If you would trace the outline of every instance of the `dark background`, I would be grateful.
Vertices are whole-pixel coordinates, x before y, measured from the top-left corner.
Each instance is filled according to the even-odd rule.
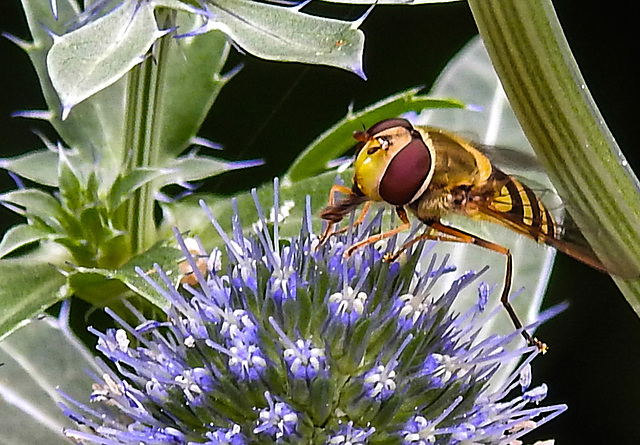
[[[229,193],[259,184],[284,171],[299,151],[317,135],[343,116],[351,100],[359,108],[408,87],[431,84],[450,58],[477,32],[465,2],[441,5],[410,7],[377,7],[361,27],[366,33],[365,68],[370,80],[364,82],[352,74],[331,68],[267,62],[233,52],[229,67],[241,62],[246,66],[223,91],[200,134],[224,145],[227,150],[221,154],[231,159],[265,158],[267,164],[248,175],[229,175],[212,180],[208,185],[218,191]],[[640,434],[635,424],[640,412],[640,322],[611,279],[559,254],[548,293],[547,305],[568,300],[570,309],[545,325],[537,333],[551,345],[551,351],[534,363],[534,380],[550,385],[548,403],[568,403],[570,410],[528,438],[527,442],[555,437],[558,444],[639,443]],[[587,84],[618,143],[636,171],[640,171],[637,137],[638,75],[632,68],[638,53],[638,34],[630,25],[632,12],[622,0],[603,2],[579,2],[555,0],[556,10]],[[2,99],[0,103],[0,156],[5,157],[39,148],[41,143],[31,131],[35,128],[43,129],[45,124],[9,116],[15,110],[44,108],[35,74],[26,55],[7,40],[0,40]],[[28,40],[27,28],[18,0],[3,1],[0,30]],[[0,212],[0,227],[3,231],[17,220],[3,208]],[[356,18],[364,8],[336,8],[338,16]],[[0,174],[0,191],[10,190],[13,186],[6,174]]]

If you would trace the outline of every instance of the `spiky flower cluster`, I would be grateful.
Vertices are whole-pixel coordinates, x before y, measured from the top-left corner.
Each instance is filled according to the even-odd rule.
[[[141,320],[136,328],[115,317],[122,327],[97,334],[99,351],[116,365],[117,372],[103,364],[104,375],[97,377],[89,406],[68,398],[65,412],[82,427],[66,431],[67,436],[81,443],[108,445],[123,444],[331,444],[517,444],[518,438],[567,409],[564,405],[537,407],[546,394],[545,385],[530,389],[530,362],[537,354],[534,347],[508,353],[505,346],[519,336],[479,338],[483,303],[463,314],[451,313],[450,305],[461,292],[478,293],[481,301],[486,298],[486,286],[470,286],[480,273],[463,272],[444,295],[432,295],[433,284],[455,269],[434,257],[425,272],[415,272],[422,246],[418,246],[402,264],[382,261],[383,252],[369,245],[345,260],[343,253],[348,245],[379,229],[379,216],[343,238],[336,236],[319,248],[312,232],[308,201],[300,235],[290,239],[279,238],[277,217],[269,222],[255,199],[260,220],[251,236],[244,236],[239,219],[234,217],[232,236],[220,231],[225,243],[226,256],[214,249],[205,275],[201,273],[181,238],[177,237],[200,284],[180,288],[159,268],[145,279],[172,304],[165,321]],[[487,384],[500,365],[524,354],[524,362],[503,384]],[[274,208],[279,211],[277,190]],[[209,212],[214,226],[220,227]]]

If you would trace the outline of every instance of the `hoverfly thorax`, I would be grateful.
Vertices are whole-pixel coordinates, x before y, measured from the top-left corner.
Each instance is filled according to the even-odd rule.
[[[434,171],[435,165],[434,159],[435,155],[433,148],[426,143],[422,136],[410,123],[402,119],[390,119],[373,126],[364,132],[355,132],[354,137],[360,141],[354,165],[354,183],[361,192],[370,199],[376,201],[383,201],[398,206],[409,204],[419,198],[428,186]]]

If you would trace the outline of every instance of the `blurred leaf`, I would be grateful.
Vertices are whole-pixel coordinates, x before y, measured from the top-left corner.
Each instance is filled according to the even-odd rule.
[[[629,166],[589,92],[565,38],[550,0],[527,2],[516,0],[494,0],[484,1],[470,0],[471,9],[503,85],[527,136],[554,184],[567,204],[567,209],[596,254],[612,272],[616,283],[632,307],[640,316],[640,182]],[[514,65],[513,60],[522,61]]]
[[[35,227],[27,224],[19,224],[12,227],[4,234],[1,242],[0,243],[0,258],[2,258],[15,250],[27,245],[47,238],[52,232],[39,227]]]
[[[58,187],[58,154],[50,150],[38,150],[17,157],[0,159],[0,167],[23,177],[43,185],[54,187]]]
[[[2,284],[0,288],[0,340],[55,303],[67,296],[63,288],[66,279],[50,262],[36,258],[32,255],[27,255],[19,258],[0,260],[0,280]]]
[[[141,3],[136,0],[127,0],[108,14],[62,36],[54,37],[54,42],[47,56],[47,65],[52,84],[58,93],[63,108],[62,119],[64,120],[72,107],[117,81],[134,66],[142,61],[145,54],[154,42],[165,34],[157,29],[153,6],[149,3]]]
[[[383,119],[411,111],[421,111],[426,108],[460,108],[464,106],[461,102],[454,100],[437,99],[416,94],[423,88],[419,87],[410,89],[389,97],[368,107],[354,113],[350,111],[347,116],[326,131],[312,142],[294,161],[285,176],[292,181],[297,181],[317,174],[325,170],[328,162],[345,153],[356,144],[352,136],[354,131],[367,127]]]
[[[46,315],[41,318],[31,320],[28,324],[0,343],[0,361],[4,364],[0,371],[0,430],[2,434],[0,443],[9,445],[26,444],[69,445],[69,440],[62,435],[63,428],[78,427],[62,413],[58,405],[62,398],[58,392],[58,387],[78,400],[86,399],[93,380],[87,375],[87,369],[99,375],[103,372],[98,369],[91,354],[69,330],[66,318],[58,319]]]
[[[120,279],[112,278],[114,273],[112,270],[88,268],[80,267],[69,274],[68,281],[69,288],[72,294],[98,307],[103,307],[110,306],[117,303],[121,299],[126,297],[129,292],[129,290]]]
[[[90,303],[103,307],[133,291],[147,300],[154,305],[160,308],[167,308],[167,302],[141,278],[135,270],[136,266],[150,274],[154,274],[154,264],[159,264],[170,277],[174,277],[177,285],[179,278],[178,264],[183,257],[182,251],[163,242],[157,244],[147,251],[134,257],[124,265],[117,269],[90,268],[78,267],[69,275],[69,287],[74,293]]]

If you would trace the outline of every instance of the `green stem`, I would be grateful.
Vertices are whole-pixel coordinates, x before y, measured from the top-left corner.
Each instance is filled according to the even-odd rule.
[[[158,109],[161,103],[162,90],[159,86],[163,84],[161,80],[165,73],[165,66],[168,60],[166,56],[169,47],[172,43],[171,36],[165,36],[157,41],[150,56],[143,62],[133,69],[129,75],[128,92],[127,101],[128,105],[126,146],[132,151],[129,168],[150,167],[157,166],[162,156],[162,141],[157,139]],[[131,252],[134,255],[150,248],[156,240],[156,229],[154,219],[155,194],[159,185],[150,181],[134,192],[134,196],[129,202],[126,215],[126,230],[130,234]],[[158,17],[158,22],[168,27],[174,24],[175,14],[166,10],[162,12],[166,17]]]
[[[635,311],[640,315],[640,202],[640,184],[624,158],[617,144],[606,125],[585,84],[567,43],[550,0],[468,0],[482,37],[511,104],[525,133],[553,183],[567,204],[567,209],[602,262],[612,271],[615,281]]]
[[[126,147],[131,151],[128,169],[150,166],[152,157],[148,129],[150,117],[148,111],[150,102],[153,97],[154,71],[153,62],[148,59],[133,69],[129,75],[127,102],[128,106]],[[154,231],[153,222],[153,199],[149,196],[152,190],[148,184],[135,191],[132,198],[128,203],[125,218],[126,231],[130,234],[131,253],[135,254],[144,250],[152,241]]]

